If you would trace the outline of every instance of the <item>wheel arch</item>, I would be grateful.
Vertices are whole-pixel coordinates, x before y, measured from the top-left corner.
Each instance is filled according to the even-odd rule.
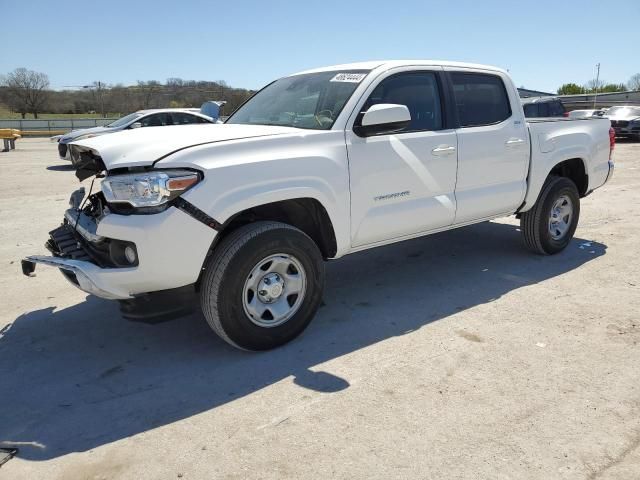
[[[518,215],[532,208],[537,201],[547,180],[551,176],[557,176],[569,178],[576,184],[580,197],[586,196],[589,192],[589,173],[587,161],[583,156],[573,156],[571,157],[561,157],[551,163],[545,169],[537,168],[530,172],[528,179],[528,188],[523,203],[517,212]]]
[[[569,178],[571,180],[575,183],[581,197],[583,197],[587,194],[589,185],[589,179],[586,162],[581,158],[571,158],[557,163],[553,166],[547,175],[547,178],[552,175]]]
[[[307,197],[301,197],[257,205],[238,212],[227,219],[220,228],[207,254],[207,258],[220,242],[233,231],[246,224],[257,221],[277,221],[288,224],[301,230],[315,242],[321,252],[324,259],[334,258],[338,251],[335,229],[330,217],[326,209],[318,199]],[[196,285],[200,284],[200,277]]]

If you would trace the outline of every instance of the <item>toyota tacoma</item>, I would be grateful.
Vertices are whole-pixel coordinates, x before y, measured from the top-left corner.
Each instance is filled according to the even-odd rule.
[[[384,61],[335,66],[301,72],[270,83],[237,109],[224,124],[138,129],[70,142],[70,155],[79,179],[97,187],[74,192],[61,225],[52,231],[47,246],[52,256],[29,256],[21,262],[24,274],[33,276],[36,263],[57,267],[71,283],[86,292],[103,298],[119,300],[124,317],[143,319],[150,315],[170,316],[198,304],[212,329],[227,342],[245,350],[266,350],[283,344],[300,335],[320,307],[324,285],[324,261],[366,249],[510,215],[519,217],[526,247],[544,256],[561,252],[571,240],[579,221],[580,199],[604,184],[612,174],[613,138],[607,118],[572,119],[526,119],[515,85],[506,71],[483,65],[433,61]]]

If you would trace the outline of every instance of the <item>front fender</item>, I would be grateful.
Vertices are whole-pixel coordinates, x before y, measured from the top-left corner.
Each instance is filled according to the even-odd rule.
[[[162,161],[162,168],[175,166],[197,168],[204,172],[204,180],[182,196],[221,224],[244,210],[266,204],[293,199],[308,198],[316,200],[324,207],[334,228],[338,257],[346,252],[350,247],[349,173],[343,133],[327,131],[318,134],[272,137],[256,141],[191,150]]]

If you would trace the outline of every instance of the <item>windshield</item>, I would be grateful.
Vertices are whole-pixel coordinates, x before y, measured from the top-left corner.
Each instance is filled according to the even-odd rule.
[[[607,116],[613,116],[611,115],[620,116],[640,116],[640,107],[634,107],[616,106],[608,109],[606,113]]]
[[[349,70],[312,73],[282,78],[270,84],[256,94],[243,105],[227,120],[228,124],[276,125],[310,129],[327,130],[331,128],[346,102],[369,71],[365,70]]]
[[[140,113],[132,113],[113,122],[105,126],[113,128],[114,127],[119,127],[123,126],[141,116],[143,115]]]

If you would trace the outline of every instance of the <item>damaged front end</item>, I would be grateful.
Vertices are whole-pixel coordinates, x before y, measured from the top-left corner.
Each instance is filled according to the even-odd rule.
[[[75,174],[79,181],[83,181],[92,176],[97,175],[106,170],[104,163],[99,155],[93,150],[77,145],[71,144],[69,147],[69,153],[72,164],[76,170]]]
[[[131,299],[129,292],[97,285],[91,274],[94,269],[135,267],[138,263],[136,247],[132,242],[117,240],[103,237],[97,234],[97,226],[102,219],[110,213],[102,192],[91,193],[85,198],[86,193],[83,187],[72,193],[69,202],[70,208],[65,211],[62,224],[49,232],[49,238],[45,246],[53,256],[29,256],[22,260],[22,272],[28,276],[34,276],[37,263],[59,268],[64,277],[77,287],[84,291],[106,299]],[[76,170],[75,175],[81,181],[93,176],[100,177],[106,169],[101,157],[94,151],[88,148],[76,145],[70,145],[70,158]]]
[[[194,300],[195,288],[204,260],[216,234],[216,221],[186,207],[193,207],[179,196],[203,178],[199,172],[182,169],[154,169],[149,165],[117,165],[103,161],[97,151],[86,146],[70,144],[70,156],[80,182],[95,176],[88,194],[83,187],[75,191],[71,196],[61,224],[49,232],[49,239],[44,243],[51,256],[34,255],[22,259],[22,272],[28,276],[34,276],[37,263],[57,268],[67,280],[82,291],[106,299],[118,299],[123,317],[133,320],[154,323],[189,313],[198,302]],[[97,192],[93,193],[93,186],[97,179],[102,179]]]
[[[62,224],[50,232],[45,246],[51,253],[53,257],[37,256],[30,256],[22,260],[22,270],[25,275],[33,276],[37,263],[58,267],[67,280],[84,291],[107,299],[122,299],[131,298],[128,293],[98,286],[91,279],[91,269],[96,268],[123,268],[138,266],[138,258],[135,243],[103,237],[97,234],[97,226],[101,219],[109,212],[101,192],[90,194],[84,202],[85,188],[80,188],[71,195],[69,209],[65,212]]]

